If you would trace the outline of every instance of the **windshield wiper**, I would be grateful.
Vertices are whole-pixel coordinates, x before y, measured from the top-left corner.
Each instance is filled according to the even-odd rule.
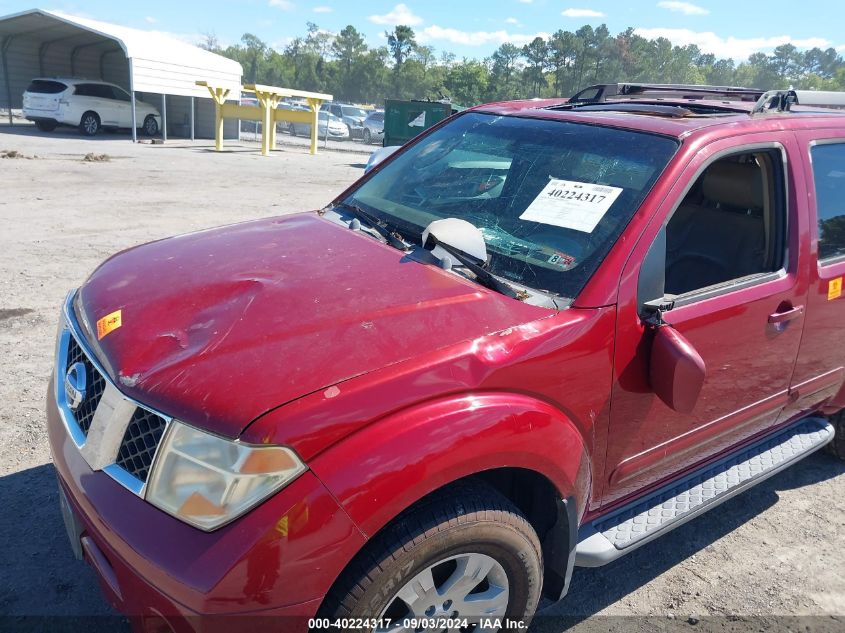
[[[466,268],[474,274],[477,282],[484,286],[511,298],[519,300],[523,300],[530,296],[527,292],[517,289],[503,281],[478,264],[474,262],[472,258],[459,250],[445,243],[438,241],[433,236],[428,238],[456,259],[462,266]]]
[[[389,227],[387,223],[357,205],[345,202],[343,202],[331,208],[341,208],[360,222],[366,223],[367,227],[371,229],[384,239],[385,243],[393,247],[403,251],[407,251],[411,249],[412,245],[405,240],[399,233]]]

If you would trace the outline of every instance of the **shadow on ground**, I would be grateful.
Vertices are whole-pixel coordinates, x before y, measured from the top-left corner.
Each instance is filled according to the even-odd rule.
[[[106,623],[111,631],[128,631],[125,621],[114,618],[115,613],[103,599],[94,573],[87,564],[73,557],[60,513],[55,472],[52,465],[47,464],[0,477],[0,499],[3,505],[0,521],[0,622],[5,622],[4,630],[31,630],[23,625],[34,623],[32,630],[91,630],[91,625],[75,629],[71,626],[86,617]],[[611,565],[595,569],[576,569],[569,595],[561,602],[546,609],[534,622],[532,633],[550,633],[571,626],[576,632],[590,627],[588,618],[692,555],[698,553],[778,501],[778,491],[805,487],[845,474],[845,464],[824,453],[818,453]]]
[[[102,597],[94,572],[86,563],[76,560],[72,554],[60,512],[55,471],[51,463],[0,477],[0,498],[2,505],[0,520],[0,620],[5,622],[4,631],[16,622],[14,616],[23,616],[18,625],[34,615],[42,630],[52,630],[86,616],[104,617],[116,615]],[[13,630],[20,630],[17,626],[11,626]],[[115,620],[111,624],[121,624]]]
[[[845,463],[821,450],[782,472],[611,564],[598,568],[576,568],[572,578],[570,591],[564,600],[545,609],[532,627],[532,633],[548,633],[561,630],[561,623],[574,627],[572,631],[588,630],[588,618],[622,599],[630,593],[691,556],[700,553],[712,544],[779,501],[778,491],[802,488],[845,474]]]
[[[34,125],[27,123],[17,123],[16,121],[15,125],[0,124],[0,139],[7,136],[12,137],[16,136],[31,137],[49,137],[83,139],[93,142],[111,142],[120,141],[124,142],[131,141],[131,133],[127,130],[122,130],[112,131],[104,130],[95,136],[91,137],[82,135],[77,129],[70,127],[57,127],[53,132],[43,132],[37,129]],[[147,137],[138,137],[142,139]]]

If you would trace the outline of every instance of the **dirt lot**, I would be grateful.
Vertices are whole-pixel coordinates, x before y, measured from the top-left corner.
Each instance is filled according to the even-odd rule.
[[[96,264],[111,253],[137,243],[205,227],[322,206],[361,173],[367,155],[329,151],[314,159],[292,145],[268,158],[258,156],[255,145],[233,146],[224,154],[212,153],[208,142],[134,146],[120,136],[81,140],[75,133],[39,135],[30,128],[0,128],[0,151],[18,151],[22,156],[0,159],[0,403],[0,510],[0,616],[13,616],[104,615],[112,613],[100,597],[93,572],[72,558],[61,521],[44,427],[43,403],[52,361],[58,307],[68,289],[81,283]],[[570,597],[549,612],[560,617],[538,617],[536,629],[552,632],[571,624],[575,630],[665,630],[667,626],[719,630],[845,630],[845,603],[845,465],[827,454],[818,454],[613,565],[595,570],[576,570]]]

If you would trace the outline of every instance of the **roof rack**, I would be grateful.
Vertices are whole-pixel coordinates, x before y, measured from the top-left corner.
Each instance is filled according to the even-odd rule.
[[[659,84],[618,83],[614,84],[598,84],[585,88],[569,98],[569,103],[602,103],[611,98],[634,98],[643,97],[693,99],[719,98],[746,101],[757,101],[765,94],[764,90],[751,88],[719,86],[676,84]]]
[[[789,112],[793,105],[815,106],[829,108],[845,109],[845,92],[801,90],[772,90],[761,94],[751,113],[758,114],[770,112]]]

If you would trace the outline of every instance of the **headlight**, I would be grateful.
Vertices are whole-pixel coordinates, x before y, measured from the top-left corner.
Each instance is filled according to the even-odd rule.
[[[207,531],[215,529],[241,515],[267,497],[292,481],[307,469],[294,452],[284,447],[251,445],[224,439],[173,420],[160,447],[147,489],[146,499],[154,505],[174,516],[194,526]]]

